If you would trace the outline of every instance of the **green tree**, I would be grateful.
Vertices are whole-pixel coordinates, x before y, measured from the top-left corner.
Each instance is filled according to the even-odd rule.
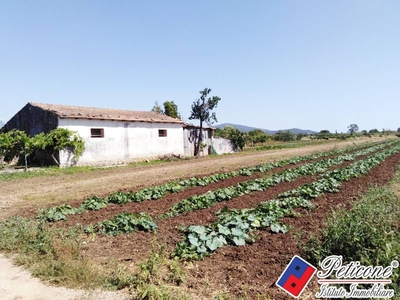
[[[233,130],[235,130],[235,128],[231,126],[225,126],[225,127],[221,129],[222,128],[217,128],[214,133],[214,136],[224,138],[229,139],[230,136]]]
[[[161,107],[156,100],[153,107],[151,110],[151,111],[159,113],[162,113],[163,115],[163,111]]]
[[[222,128],[216,128],[214,132],[214,136],[217,137],[226,138],[224,135],[224,129]]]
[[[378,133],[380,132],[376,129],[373,129],[369,130],[369,133]]]
[[[321,130],[317,135],[316,133],[315,138],[319,140],[320,139],[322,139],[329,140],[329,139],[332,135],[329,130]]]
[[[12,160],[15,156],[19,156],[20,154],[24,154],[25,162],[25,166],[27,166],[27,157],[31,151],[30,143],[30,139],[28,135],[24,131],[16,130],[12,130],[4,133],[0,133],[0,157],[3,162],[4,159],[8,160]]]
[[[351,134],[358,132],[359,128],[357,124],[351,124],[347,127],[349,128],[348,132]]]
[[[259,129],[256,129],[249,132],[248,131],[247,137],[252,146],[257,143],[262,143],[267,141],[268,137],[263,131]]]
[[[400,126],[397,130],[397,132],[400,132]]]
[[[206,122],[209,126],[213,123],[218,121],[215,114],[216,113],[211,111],[216,108],[221,98],[216,96],[208,97],[208,95],[212,90],[208,88],[206,88],[198,93],[202,94],[199,99],[192,104],[191,109],[191,115],[189,116],[189,120],[198,119],[200,123],[199,126],[199,132],[201,133],[203,126],[203,122]],[[200,146],[202,143],[202,134],[199,133],[199,137],[195,146],[195,151],[193,155],[198,156],[200,152]]]
[[[275,134],[274,139],[278,141],[282,141],[286,142],[295,140],[296,135],[289,130],[283,131],[284,130],[280,130],[281,131],[277,131],[279,132]]]
[[[179,119],[181,118],[179,113],[178,112],[178,108],[174,101],[165,101],[164,104],[164,114],[173,118]]]
[[[307,136],[308,135],[302,132],[299,132],[296,136],[296,140],[301,140],[302,138]]]
[[[231,141],[232,146],[235,151],[242,150],[246,144],[246,140],[247,136],[246,133],[242,132],[236,128],[233,128],[233,130],[231,130],[228,137]]]

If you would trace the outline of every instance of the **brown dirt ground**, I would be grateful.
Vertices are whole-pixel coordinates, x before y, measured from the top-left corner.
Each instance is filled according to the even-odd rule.
[[[245,152],[236,154],[207,157],[201,157],[197,159],[176,161],[160,164],[144,166],[131,165],[119,167],[100,169],[90,172],[31,178],[8,181],[0,181],[0,221],[27,209],[36,209],[40,207],[81,200],[94,195],[104,196],[118,190],[131,189],[135,190],[146,186],[160,184],[179,178],[185,178],[218,172],[225,172],[239,169],[244,166],[255,165],[297,156],[306,155],[317,152],[342,148],[350,145],[371,142],[370,138],[361,138],[356,140],[344,141],[335,141],[298,148],[277,150],[262,152]],[[384,138],[374,137],[371,141],[378,141]]]
[[[289,299],[288,295],[274,285],[286,265],[295,254],[300,254],[298,244],[298,232],[306,238],[323,226],[327,215],[333,207],[350,207],[350,203],[372,186],[382,186],[392,179],[400,162],[400,154],[396,154],[366,175],[341,184],[340,193],[323,195],[315,201],[317,208],[310,211],[299,209],[300,217],[285,218],[282,222],[294,227],[290,234],[273,234],[267,230],[258,232],[258,237],[255,243],[240,247],[226,246],[202,261],[184,263],[189,275],[180,288],[194,299],[211,299],[215,296],[224,292],[237,296],[246,296],[250,299],[255,299],[260,295],[267,295],[272,299]],[[0,201],[15,196],[8,201],[16,201],[17,207],[3,207],[0,215],[0,219],[17,213],[25,215],[34,213],[42,203],[64,203],[66,199],[75,199],[67,202],[75,204],[94,194],[105,195],[112,191],[129,189],[136,190],[145,185],[159,184],[173,179],[236,169],[248,165],[254,165],[284,158],[342,147],[347,144],[342,142],[328,145],[295,149],[227,156],[135,168],[129,167],[105,170],[98,172],[51,178],[35,178],[7,183],[1,194]],[[140,261],[146,258],[154,236],[160,244],[165,244],[167,253],[171,252],[176,244],[182,237],[178,227],[184,225],[204,225],[215,221],[214,212],[225,206],[232,208],[247,208],[269,199],[282,192],[314,180],[314,176],[307,176],[290,183],[282,183],[266,191],[243,196],[224,203],[220,203],[210,208],[180,215],[176,217],[157,221],[158,229],[156,233],[140,232],[114,237],[98,236],[93,240],[89,237],[87,241],[87,254],[102,264],[106,263],[112,258],[134,269]],[[189,196],[250,179],[250,177],[240,176],[210,186],[192,188],[176,194],[170,194],[159,200],[123,205],[111,205],[100,211],[71,216],[67,222],[58,222],[64,227],[96,222],[109,218],[113,215],[122,211],[138,212],[145,211],[156,217],[174,203]],[[314,281],[302,295],[302,299],[313,299],[317,285]],[[29,199],[38,199],[41,194],[47,201],[25,201]],[[367,141],[358,139],[357,143]],[[91,187],[95,188],[96,193],[92,192]],[[253,178],[261,175],[256,173]]]

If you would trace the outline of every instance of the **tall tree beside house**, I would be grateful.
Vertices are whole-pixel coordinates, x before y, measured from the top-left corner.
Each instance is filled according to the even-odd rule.
[[[206,98],[212,89],[206,88],[198,93],[202,94],[199,99],[192,104],[191,109],[191,115],[189,116],[189,120],[198,119],[200,123],[199,126],[199,137],[195,146],[194,156],[199,156],[200,152],[200,146],[202,143],[202,136],[203,122],[206,122],[209,126],[215,122],[218,122],[215,113],[211,111],[217,107],[218,103],[221,99],[220,97],[214,96]]]
[[[178,108],[174,101],[165,101],[164,104],[164,114],[173,118],[180,119],[181,119],[180,115],[178,112]]]

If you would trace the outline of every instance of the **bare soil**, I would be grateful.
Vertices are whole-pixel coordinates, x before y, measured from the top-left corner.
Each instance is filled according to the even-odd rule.
[[[211,299],[215,296],[224,292],[238,296],[246,296],[250,299],[256,299],[258,295],[268,295],[273,299],[288,299],[288,295],[275,286],[275,282],[293,255],[301,253],[298,244],[300,238],[306,238],[320,229],[324,224],[327,214],[335,207],[350,208],[351,202],[372,186],[382,186],[392,179],[400,162],[400,154],[392,156],[365,176],[342,183],[339,193],[322,195],[315,202],[317,208],[311,211],[299,209],[300,217],[284,218],[283,222],[293,227],[290,234],[273,234],[269,231],[259,231],[257,240],[253,244],[240,247],[226,246],[202,261],[186,263],[185,268],[188,272],[188,277],[180,287],[194,299]],[[352,143],[361,143],[368,140],[356,140],[312,147],[234,155],[175,162],[145,167],[127,167],[103,170],[95,172],[44,178],[40,177],[16,181],[6,182],[1,192],[0,199],[1,210],[0,220],[15,214],[34,215],[40,206],[58,203],[80,204],[87,196],[97,195],[104,196],[117,190],[136,190],[142,187],[157,184],[176,179],[238,169],[243,167],[310,153],[342,147]],[[157,216],[165,212],[173,204],[192,195],[203,193],[209,190],[232,185],[251,178],[241,176],[205,187],[196,187],[174,194],[170,194],[159,200],[123,205],[112,205],[95,212],[88,212],[81,215],[70,216],[68,221],[56,224],[64,227],[93,223],[110,218],[114,215],[123,211],[136,212],[149,212],[157,221],[158,229],[156,233],[140,232],[115,237],[97,236],[94,240],[88,237],[86,254],[104,265],[111,258],[125,264],[133,270],[138,263],[147,257],[153,238],[166,246],[166,252],[170,253],[183,237],[178,226],[210,224],[216,220],[214,212],[226,206],[230,208],[250,208],[282,192],[315,180],[314,176],[305,176],[293,182],[280,184],[266,191],[243,196],[215,205],[210,208],[183,214],[173,218],[158,220]],[[316,283],[314,281],[302,295],[302,299],[314,299]],[[266,175],[256,173],[252,178]],[[59,297],[59,299],[72,299]]]
[[[367,137],[348,141],[333,141],[329,143],[319,144],[298,148],[277,150],[262,152],[249,152],[209,157],[201,157],[197,159],[176,161],[160,164],[139,166],[133,165],[100,169],[92,172],[30,178],[10,181],[0,181],[0,220],[3,220],[28,208],[36,209],[40,207],[81,200],[94,195],[104,196],[119,190],[129,189],[136,190],[146,186],[160,184],[179,178],[186,178],[218,172],[225,172],[239,169],[244,166],[255,165],[318,152],[342,148],[350,145],[371,142]],[[382,138],[376,137],[372,141],[382,140]]]

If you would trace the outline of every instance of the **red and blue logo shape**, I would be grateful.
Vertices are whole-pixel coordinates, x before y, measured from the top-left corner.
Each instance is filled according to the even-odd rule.
[[[281,275],[276,283],[277,286],[285,291],[295,298],[299,297],[314,275],[317,269],[313,266],[300,257],[295,255],[287,266],[284,271]]]

